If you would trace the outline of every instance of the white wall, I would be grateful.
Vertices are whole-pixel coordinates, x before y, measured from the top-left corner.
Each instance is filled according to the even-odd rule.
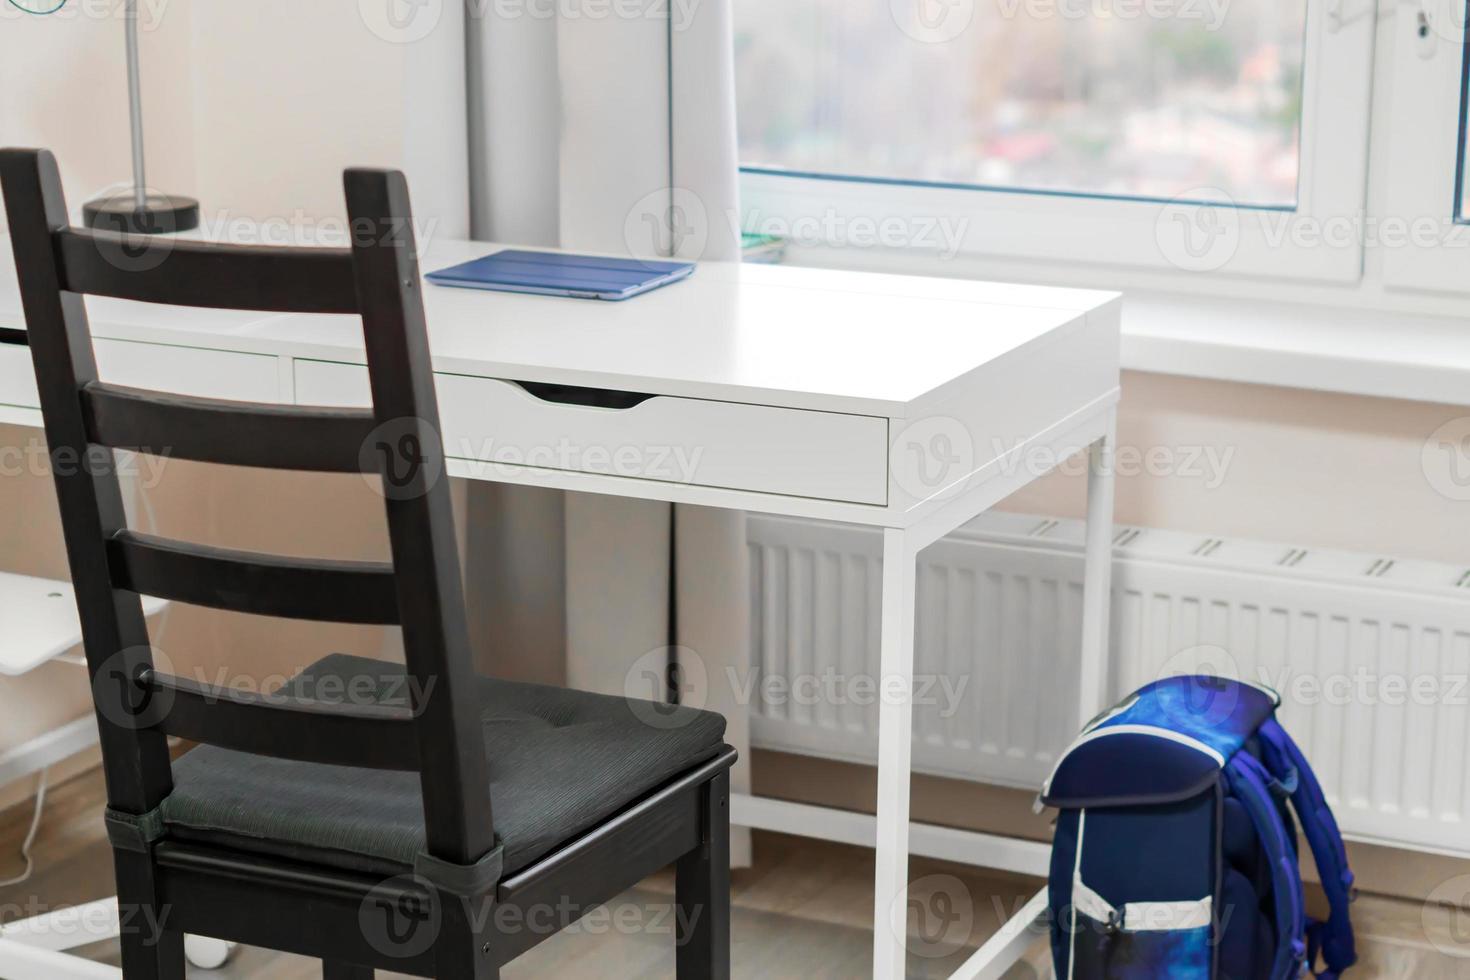
[[[312,224],[343,216],[341,169],[353,165],[401,167],[409,176],[420,234],[464,235],[469,230],[462,7],[452,3],[430,4],[432,30],[416,40],[366,19],[374,4],[141,0],[140,40],[149,185],[200,199],[205,222],[237,217]],[[117,191],[130,175],[123,22],[95,0],[73,0],[56,15],[36,18],[0,3],[0,145],[48,147],[56,154],[72,211],[101,191]],[[162,482],[151,494],[168,533],[223,544],[346,557],[379,557],[384,553],[381,502],[357,479],[245,472],[176,462],[167,464]],[[258,679],[289,672],[332,650],[372,654],[393,646],[380,630],[270,621],[179,607],[156,640],[178,664],[199,664]],[[48,472],[0,474],[0,568],[31,574],[68,577]],[[0,752],[90,709],[84,670],[57,663],[19,679],[0,679]],[[0,425],[0,446],[40,442],[39,431]],[[18,799],[30,786],[0,787],[0,806]]]
[[[417,218],[442,234],[463,235],[468,229],[467,148],[465,122],[463,7],[433,2],[432,31],[396,31],[369,16],[377,5],[254,0],[249,3],[142,0],[140,39],[149,184],[161,190],[198,196],[207,222],[224,216],[308,221],[342,215],[341,170],[350,165],[400,167],[409,174]],[[0,143],[49,147],[56,153],[71,205],[130,178],[123,22],[114,11],[100,17],[100,0],[72,0],[55,15],[37,18],[0,4]]]

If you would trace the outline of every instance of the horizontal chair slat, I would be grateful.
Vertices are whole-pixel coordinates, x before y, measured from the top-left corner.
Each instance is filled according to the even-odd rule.
[[[289,760],[383,770],[418,771],[419,761],[411,708],[392,705],[356,704],[307,700],[280,693],[268,694],[218,686],[148,670],[138,680],[151,693],[150,712],[156,712],[155,727],[166,734],[224,748]]]
[[[190,396],[91,382],[81,389],[90,440],[99,445],[197,461],[264,468],[325,472],[377,472],[376,456],[362,451],[376,424],[371,410],[348,408],[300,408],[284,405],[240,402]]]
[[[399,618],[391,564],[263,555],[171,540],[124,530],[108,541],[108,557],[114,585],[134,592],[210,608],[303,620],[396,626]]]
[[[56,253],[64,276],[63,289],[78,293],[165,304],[211,308],[308,313],[358,313],[358,304],[350,250],[345,248],[297,248],[209,243],[68,227],[55,232]]]

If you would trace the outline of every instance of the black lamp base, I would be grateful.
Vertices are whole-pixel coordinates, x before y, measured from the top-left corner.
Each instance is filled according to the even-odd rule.
[[[143,206],[139,208],[132,193],[90,200],[83,205],[83,217],[85,225],[94,229],[135,234],[165,234],[190,230],[198,227],[200,216],[198,202],[192,198],[154,194],[147,195]]]

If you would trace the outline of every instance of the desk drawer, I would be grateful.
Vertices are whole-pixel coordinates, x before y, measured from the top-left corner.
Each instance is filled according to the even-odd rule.
[[[101,378],[111,383],[194,395],[248,401],[280,402],[280,381],[277,357],[269,356],[98,338],[93,344]],[[38,409],[39,401],[29,348],[21,345],[0,343],[0,404]]]
[[[539,397],[516,383],[497,379],[440,374],[435,377],[448,456],[542,468],[881,505],[887,496],[887,420],[880,418],[668,396],[651,396],[627,407],[602,408]],[[365,367],[298,359],[295,376],[297,399],[301,404],[366,405],[370,403]]]

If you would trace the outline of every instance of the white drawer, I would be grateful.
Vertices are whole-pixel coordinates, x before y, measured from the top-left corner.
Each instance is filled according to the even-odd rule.
[[[102,339],[93,341],[101,379],[111,383],[199,396],[245,401],[281,402],[279,360],[275,356]]]
[[[882,418],[658,395],[631,407],[614,409],[565,404],[540,399],[515,383],[498,379],[439,374],[435,377],[447,455],[467,459],[777,494],[882,505],[887,497],[887,420]],[[298,360],[295,369],[296,397],[300,404],[365,406],[371,404],[366,369],[358,365]]]
[[[280,383],[277,357],[108,339],[96,339],[93,344],[101,378],[109,383],[194,395],[246,401],[280,402]],[[0,404],[38,409],[39,401],[29,348],[24,346],[0,344]]]

